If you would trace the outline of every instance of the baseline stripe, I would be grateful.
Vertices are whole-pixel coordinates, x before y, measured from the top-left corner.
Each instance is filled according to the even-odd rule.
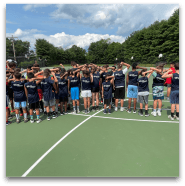
[[[58,141],[47,151],[30,167],[21,177],[26,177],[35,166],[50,152],[62,141],[70,134],[80,126],[88,120],[103,110],[103,109],[94,114],[89,117],[83,121],[71,130]]]

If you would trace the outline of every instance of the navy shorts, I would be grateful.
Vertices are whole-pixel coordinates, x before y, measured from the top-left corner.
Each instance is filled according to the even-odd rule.
[[[170,98],[170,103],[173,104],[179,104],[179,90],[174,90],[176,91],[171,91]]]

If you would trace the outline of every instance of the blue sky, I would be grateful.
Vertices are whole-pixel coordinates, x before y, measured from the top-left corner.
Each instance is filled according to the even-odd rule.
[[[59,47],[68,48],[75,44],[76,45],[81,47],[87,49],[90,43],[103,39],[111,38],[111,41],[119,42],[121,43],[125,41],[126,37],[130,35],[133,31],[141,29],[148,26],[157,20],[168,19],[179,6],[178,4],[106,4],[33,4],[6,4],[6,36],[13,35],[24,41],[29,41],[31,44],[31,48],[34,49],[35,40],[39,38],[43,38],[47,40],[55,46]]]

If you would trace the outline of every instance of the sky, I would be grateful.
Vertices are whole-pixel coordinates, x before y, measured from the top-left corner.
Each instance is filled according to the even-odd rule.
[[[29,41],[33,50],[36,39],[45,39],[57,47],[61,47],[65,49],[69,48],[74,45],[87,49],[91,42],[95,42],[101,39],[105,39],[110,38],[112,42],[118,42],[123,43],[125,40],[132,32],[149,26],[156,21],[160,21],[166,19],[168,19],[179,6],[178,4],[6,4],[6,37],[14,36],[24,41]]]

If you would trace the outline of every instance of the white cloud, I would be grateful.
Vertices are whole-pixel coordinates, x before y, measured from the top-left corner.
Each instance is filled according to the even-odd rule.
[[[6,20],[6,23],[9,24],[18,24],[7,20]]]
[[[87,5],[83,4],[64,4],[60,5],[56,5],[57,9],[49,15],[55,19],[67,19],[74,22],[88,26],[97,28],[101,27],[109,29],[113,26],[118,26],[117,34],[127,36],[132,32],[136,30],[141,29],[150,25],[157,20],[161,21],[162,19],[166,19],[170,17],[175,9],[180,6],[177,4],[105,4],[107,5],[100,4],[96,5],[96,4]]]
[[[26,4],[28,5],[24,5],[23,8],[25,11],[30,10],[32,10],[36,8],[50,6],[46,4]]]
[[[36,41],[36,39],[44,39],[48,41],[54,45],[54,46],[58,47],[62,46],[64,48],[69,48],[73,45],[76,45],[83,48],[87,49],[91,42],[95,42],[101,39],[105,39],[110,38],[112,42],[119,42],[121,43],[125,41],[125,38],[121,36],[111,35],[107,34],[103,35],[99,34],[93,34],[87,33],[84,35],[74,36],[76,35],[70,35],[63,32],[61,33],[57,33],[53,35],[48,36],[37,32],[41,32],[36,29],[29,30],[23,31],[21,29],[17,29],[14,33],[7,33],[6,36],[8,37],[13,35],[24,41],[29,41],[31,45],[31,48],[34,49],[34,45]]]

